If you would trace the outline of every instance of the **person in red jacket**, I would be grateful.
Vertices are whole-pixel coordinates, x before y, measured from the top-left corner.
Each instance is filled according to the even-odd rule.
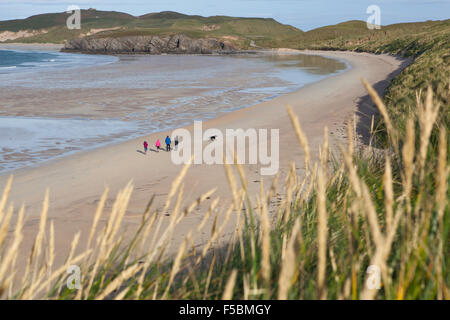
[[[143,142],[144,148],[145,154],[146,154],[148,149],[148,145],[147,141],[145,141]]]

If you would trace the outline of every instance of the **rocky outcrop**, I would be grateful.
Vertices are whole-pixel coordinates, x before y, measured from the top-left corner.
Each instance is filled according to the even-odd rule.
[[[236,50],[230,43],[211,38],[203,39],[193,39],[183,35],[164,36],[163,37],[155,36],[134,36],[112,37],[87,37],[74,39],[67,41],[62,51],[75,52],[114,54],[125,53],[172,54],[201,54],[224,53],[232,52]]]

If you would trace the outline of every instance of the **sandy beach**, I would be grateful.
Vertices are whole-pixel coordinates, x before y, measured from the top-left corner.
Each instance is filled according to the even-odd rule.
[[[63,46],[62,44],[46,43],[0,43],[0,49],[5,50],[36,50],[55,51],[59,51]]]
[[[143,139],[149,141],[152,149],[157,138],[163,141],[169,131],[158,133],[92,150],[80,152],[70,156],[44,163],[38,166],[21,169],[13,172],[14,180],[10,198],[16,209],[23,203],[26,207],[27,221],[24,229],[25,235],[23,250],[30,248],[39,223],[39,215],[46,188],[50,193],[49,219],[54,222],[56,233],[56,265],[63,261],[75,233],[81,231],[81,248],[90,229],[98,200],[106,187],[110,188],[106,209],[108,213],[117,192],[132,180],[134,191],[125,217],[124,232],[129,236],[138,225],[150,197],[155,196],[154,208],[161,208],[169,191],[172,182],[183,166],[172,164],[169,153],[152,151],[145,155],[141,154]],[[240,128],[279,129],[280,141],[279,155],[280,159],[279,182],[283,180],[291,162],[295,160],[297,173],[301,175],[303,168],[303,152],[298,143],[286,111],[286,106],[290,105],[295,111],[308,138],[313,155],[317,155],[325,125],[330,131],[330,141],[333,145],[345,138],[345,122],[356,112],[358,116],[358,133],[364,138],[367,133],[366,127],[375,111],[360,80],[364,76],[381,94],[388,85],[390,80],[409,62],[392,56],[344,52],[318,52],[306,51],[302,53],[328,56],[346,60],[353,67],[345,72],[306,86],[297,91],[257,105],[222,115],[218,118],[203,122],[203,128],[232,129]],[[183,207],[188,205],[204,192],[217,188],[214,194],[192,214],[185,217],[178,227],[173,240],[175,244],[183,239],[187,232],[200,223],[204,213],[213,200],[219,196],[224,205],[231,201],[231,194],[222,165],[192,165],[185,179],[185,193]],[[250,194],[258,194],[262,178],[266,186],[270,185],[272,176],[260,176],[260,165],[245,165]],[[197,235],[194,245],[199,246],[209,237],[208,232]],[[0,188],[5,185],[8,175],[0,176]],[[23,265],[26,257],[22,256],[16,264]],[[229,227],[232,231],[234,221]],[[190,125],[187,130],[193,131]],[[281,191],[279,197],[284,197]]]

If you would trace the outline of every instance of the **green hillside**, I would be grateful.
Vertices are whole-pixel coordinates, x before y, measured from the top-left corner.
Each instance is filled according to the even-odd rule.
[[[124,13],[101,11],[90,9],[81,11],[81,30],[70,30],[66,28],[66,20],[69,15],[65,13],[45,14],[33,16],[25,19],[4,21],[0,22],[0,31],[39,30],[45,29],[46,33],[9,41],[17,42],[37,43],[41,42],[62,43],[66,40],[85,35],[92,29],[118,28],[114,30],[104,31],[91,36],[99,37],[108,36],[115,37],[127,35],[151,35],[155,34],[162,35],[181,33],[193,38],[214,37],[220,38],[224,37],[237,46],[243,48],[250,47],[252,41],[263,47],[280,46],[289,39],[303,33],[301,30],[288,25],[281,24],[272,19],[258,18],[244,18],[220,16],[206,17],[186,15],[174,12],[168,12],[152,13],[136,17]]]
[[[364,21],[351,21],[332,26],[323,27],[305,33],[293,40],[292,48],[303,49],[340,50],[363,52],[396,54],[405,57],[414,57],[414,62],[393,80],[385,95],[385,101],[391,116],[401,133],[405,132],[406,119],[416,112],[416,92],[425,92],[429,85],[435,93],[435,101],[441,105],[439,119],[440,123],[450,126],[450,95],[450,20],[443,21],[432,21],[412,23],[403,23],[384,26],[379,30],[368,30]]]
[[[20,19],[4,21],[0,21],[0,31],[38,30],[41,29],[46,29],[56,27],[65,27],[67,19],[70,15],[64,12],[62,13],[55,13],[41,14],[29,17],[25,19]],[[136,18],[128,14],[111,11],[99,11],[91,9],[89,10],[81,10],[82,22],[92,27],[100,28],[118,26],[126,23]]]
[[[365,22],[359,21],[349,21],[335,25],[318,28],[304,33],[296,37],[294,41],[296,48],[312,48],[326,50],[330,50],[334,49],[341,50],[368,51],[377,53],[388,52],[409,56],[412,55],[418,55],[426,49],[422,44],[432,39],[442,38],[448,36],[450,28],[450,20],[443,21],[433,21],[410,23],[403,23],[384,26],[379,30],[369,30]]]

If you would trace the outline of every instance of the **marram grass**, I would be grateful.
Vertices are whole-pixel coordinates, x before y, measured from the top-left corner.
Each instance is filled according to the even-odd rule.
[[[326,128],[318,163],[312,162],[307,139],[295,114],[288,108],[295,132],[306,154],[305,175],[297,176],[293,165],[282,187],[286,194],[282,202],[272,205],[277,192],[277,176],[266,194],[261,183],[261,191],[257,198],[256,210],[247,189],[247,181],[242,165],[224,165],[233,197],[228,207],[218,206],[219,198],[213,199],[201,223],[188,233],[173,255],[166,255],[176,226],[201,203],[214,195],[214,190],[202,195],[190,206],[183,208],[183,179],[190,166],[185,166],[172,185],[164,207],[170,210],[170,224],[162,229],[162,217],[149,204],[142,216],[142,222],[134,237],[126,243],[119,231],[134,187],[130,183],[119,193],[104,227],[99,228],[98,223],[103,213],[108,191],[103,194],[94,217],[86,248],[78,248],[80,234],[75,235],[65,263],[54,267],[55,228],[47,222],[48,194],[44,200],[39,229],[26,266],[25,277],[15,273],[19,247],[23,239],[24,207],[19,210],[15,225],[10,225],[14,207],[7,202],[13,179],[8,181],[0,201],[0,297],[4,299],[450,299],[448,265],[449,253],[449,181],[448,128],[436,117],[440,106],[434,102],[432,90],[428,89],[425,97],[418,94],[416,112],[407,120],[406,135],[400,135],[394,125],[388,126],[389,147],[380,151],[371,146],[361,149],[356,143],[353,124],[349,125],[348,146],[340,146],[337,154],[330,152]],[[66,270],[71,265],[80,265],[82,273],[80,290],[69,290],[66,285]],[[213,222],[209,241],[197,250],[192,245],[193,235],[204,229],[211,218]],[[386,123],[390,123],[389,113],[373,89],[364,82]],[[367,285],[371,275],[369,266],[375,266],[380,272],[380,289],[375,289]],[[235,231],[222,242],[226,223],[234,223]],[[439,139],[432,139],[431,131],[439,127]]]

